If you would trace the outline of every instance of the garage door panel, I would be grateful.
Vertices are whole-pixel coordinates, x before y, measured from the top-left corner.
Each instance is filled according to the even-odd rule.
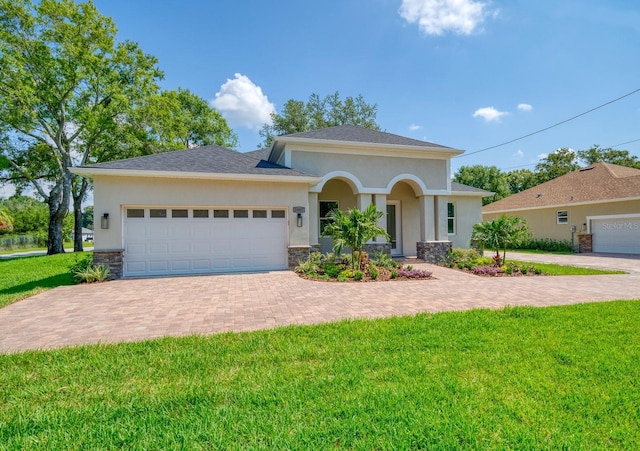
[[[613,217],[604,219],[593,219],[591,222],[592,240],[593,238],[592,247],[594,252],[640,254],[640,217]]]
[[[124,227],[124,239],[125,251],[124,272],[127,276],[198,273],[211,272],[244,271],[260,269],[285,269],[287,265],[287,250],[288,236],[286,219],[272,218],[269,212],[267,218],[253,218],[251,209],[248,218],[233,218],[233,208],[229,208],[230,218],[195,218],[190,208],[188,218],[151,218],[146,208],[144,218],[125,218]]]

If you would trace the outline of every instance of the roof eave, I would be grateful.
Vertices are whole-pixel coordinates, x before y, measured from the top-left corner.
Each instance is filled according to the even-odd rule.
[[[268,182],[301,183],[312,185],[319,183],[323,178],[312,176],[292,175],[270,174],[248,174],[226,173],[183,172],[177,171],[137,170],[113,169],[81,167],[70,168],[73,173],[86,177],[103,176],[126,177],[165,178],[195,179],[210,180],[253,181]]]
[[[507,213],[521,211],[528,211],[555,208],[564,208],[576,206],[582,206],[587,205],[629,201],[640,200],[640,195],[635,197],[615,198],[578,202],[562,203],[539,206],[534,206],[518,208],[504,209],[485,211],[483,210],[482,214]]]
[[[303,138],[288,136],[277,137],[273,145],[275,148],[277,142],[281,142],[285,144],[289,143],[312,144],[335,147],[352,147],[365,148],[370,147],[384,149],[386,150],[391,149],[422,152],[428,151],[431,154],[438,154],[450,157],[462,154],[463,150],[445,147],[440,147],[412,145],[389,144],[381,143],[375,143],[355,141]]]

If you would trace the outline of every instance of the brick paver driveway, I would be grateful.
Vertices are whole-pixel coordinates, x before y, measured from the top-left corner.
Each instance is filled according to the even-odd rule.
[[[326,283],[303,280],[290,271],[263,273],[121,280],[100,284],[59,287],[0,309],[0,353],[83,344],[134,341],[158,337],[216,333],[226,331],[245,331],[294,324],[312,324],[351,318],[372,318],[419,313],[523,305],[544,306],[619,299],[640,299],[640,259],[618,259],[618,266],[631,272],[623,275],[554,277],[484,278],[425,264],[414,266],[432,270],[437,280],[366,283]],[[610,261],[604,266],[615,267]]]

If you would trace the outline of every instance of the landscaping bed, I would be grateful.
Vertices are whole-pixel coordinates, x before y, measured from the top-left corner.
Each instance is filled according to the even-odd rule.
[[[359,261],[352,265],[352,256],[347,254],[336,256],[330,253],[324,255],[318,252],[314,252],[310,256],[309,260],[300,264],[294,271],[304,279],[331,282],[375,282],[379,281],[429,279],[433,278],[430,271],[416,269],[411,265],[403,265],[396,262],[389,256],[383,253],[377,253],[374,258],[370,260],[368,254],[364,252],[356,255]]]

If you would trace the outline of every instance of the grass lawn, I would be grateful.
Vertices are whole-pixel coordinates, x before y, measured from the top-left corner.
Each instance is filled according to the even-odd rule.
[[[22,257],[7,259],[0,259],[0,308],[19,300],[61,285],[70,285],[74,283],[67,267],[85,254],[83,253],[67,253],[49,256]]]
[[[619,274],[625,274],[625,271],[615,270],[607,270],[591,268],[570,266],[553,264],[526,262],[517,262],[533,266],[538,269],[544,274],[551,275],[596,275]]]
[[[362,320],[235,334],[165,339],[139,343],[93,346],[0,356],[0,448],[13,449],[265,449],[487,449],[640,449],[640,335],[638,331],[640,301],[620,301],[545,308],[524,307],[422,315],[369,321]]]

